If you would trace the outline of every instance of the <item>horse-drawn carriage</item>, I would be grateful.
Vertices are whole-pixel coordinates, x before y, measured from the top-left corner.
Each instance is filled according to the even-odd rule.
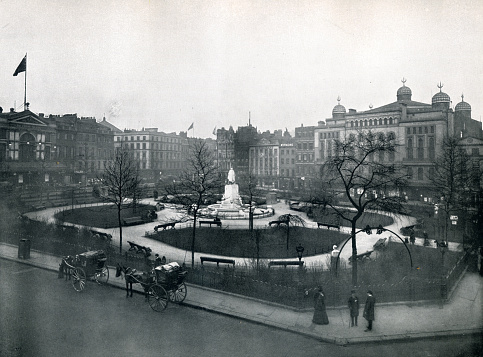
[[[94,279],[99,285],[106,284],[109,279],[109,270],[106,264],[107,259],[106,254],[101,250],[96,251],[88,251],[75,256],[66,256],[62,258],[62,261],[59,267],[59,278],[61,278],[65,275],[66,281],[68,277],[72,282],[73,288],[77,291],[82,291],[85,287],[87,278]]]
[[[169,301],[176,303],[180,303],[185,300],[187,293],[187,289],[184,280],[188,272],[175,262],[167,264],[161,265],[148,272],[139,272],[129,267],[125,267],[118,263],[116,271],[116,278],[123,274],[126,282],[126,297],[133,294],[132,288],[132,284],[139,284],[143,287],[146,299],[152,309],[158,312],[163,311],[167,306]]]

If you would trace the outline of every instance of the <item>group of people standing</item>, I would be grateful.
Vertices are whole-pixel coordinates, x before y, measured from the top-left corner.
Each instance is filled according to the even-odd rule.
[[[329,320],[326,312],[325,295],[322,287],[319,287],[314,296],[314,305],[315,309],[312,321],[314,324],[325,325],[329,324]],[[367,332],[372,330],[372,324],[375,319],[374,315],[375,305],[375,298],[371,290],[367,290],[367,296],[363,313],[363,317],[368,321],[368,325],[365,331]],[[348,307],[350,312],[351,322],[350,327],[358,326],[358,320],[360,305],[359,299],[355,290],[351,290],[351,295],[348,300]]]

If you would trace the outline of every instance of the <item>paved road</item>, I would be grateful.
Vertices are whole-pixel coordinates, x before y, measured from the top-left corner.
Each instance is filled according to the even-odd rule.
[[[476,356],[482,345],[482,341],[473,336],[427,341],[342,347],[323,343],[284,331],[204,311],[171,304],[164,313],[154,313],[140,295],[126,299],[124,291],[110,287],[103,287],[91,282],[82,293],[75,292],[69,283],[60,278],[53,272],[14,262],[0,259],[0,356],[140,356],[155,355],[178,356],[359,356]]]

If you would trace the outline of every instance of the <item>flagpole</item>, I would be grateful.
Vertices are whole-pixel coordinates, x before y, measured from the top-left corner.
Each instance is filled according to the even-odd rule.
[[[27,106],[26,105],[27,101],[26,100],[27,82],[27,54],[26,52],[25,59],[25,82],[24,87],[25,85],[24,92],[24,111],[25,111]]]

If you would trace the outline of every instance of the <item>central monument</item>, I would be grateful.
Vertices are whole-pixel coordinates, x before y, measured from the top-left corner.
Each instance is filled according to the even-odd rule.
[[[220,208],[224,209],[235,210],[239,210],[243,206],[241,198],[239,194],[239,187],[236,182],[234,169],[232,168],[229,169],[227,183],[225,186],[225,191],[223,195]]]

